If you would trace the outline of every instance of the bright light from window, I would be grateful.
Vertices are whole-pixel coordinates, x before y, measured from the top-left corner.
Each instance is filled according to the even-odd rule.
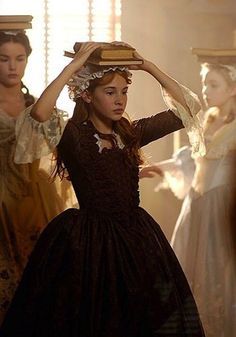
[[[74,0],[58,2],[58,0],[25,0],[17,1],[1,0],[1,15],[28,14],[33,16],[32,24],[33,29],[27,31],[33,51],[29,58],[28,65],[23,81],[29,89],[32,94],[38,97],[48,83],[56,77],[60,71],[70,60],[63,56],[64,50],[71,50],[76,41],[86,41],[90,40],[99,41],[106,41],[121,40],[121,29],[120,25],[121,5],[121,0]],[[58,107],[68,111],[72,112],[74,104],[68,97],[66,87],[63,91],[58,103]]]

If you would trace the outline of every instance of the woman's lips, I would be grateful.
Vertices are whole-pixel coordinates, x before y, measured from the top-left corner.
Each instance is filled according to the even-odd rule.
[[[16,74],[10,74],[9,73],[8,78],[17,78],[19,76]]]

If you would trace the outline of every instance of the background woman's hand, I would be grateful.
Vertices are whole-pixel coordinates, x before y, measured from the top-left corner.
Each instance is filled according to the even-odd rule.
[[[151,165],[141,168],[141,169],[139,173],[139,177],[140,179],[145,178],[151,178],[157,175],[158,175],[163,178],[164,176],[163,171],[156,165]]]

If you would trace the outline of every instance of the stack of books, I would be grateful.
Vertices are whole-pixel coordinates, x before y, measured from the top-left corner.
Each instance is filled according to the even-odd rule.
[[[142,64],[143,60],[135,56],[135,49],[131,47],[127,46],[109,43],[102,43],[102,45],[91,54],[87,62],[92,64],[104,66],[109,65],[133,65]],[[77,42],[74,46],[74,52],[66,51],[64,53],[65,56],[73,58],[75,54],[80,48],[82,43]]]
[[[23,30],[32,28],[32,26],[31,22],[33,18],[31,15],[0,15],[0,29],[1,31],[16,30]]]
[[[197,48],[192,48],[192,53],[198,57],[199,62],[204,63],[204,62],[209,63],[220,64],[218,63],[225,64],[236,64],[236,48],[228,49],[217,49]]]

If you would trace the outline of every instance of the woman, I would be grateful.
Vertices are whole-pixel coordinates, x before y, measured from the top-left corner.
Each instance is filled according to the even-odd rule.
[[[171,244],[181,264],[189,282],[197,303],[207,337],[230,337],[236,335],[236,297],[235,284],[236,280],[235,227],[234,217],[236,188],[235,179],[236,139],[236,67],[232,64],[202,64],[201,72],[203,89],[203,97],[208,108],[205,114],[203,126],[206,146],[206,154],[202,157],[198,157],[193,161],[189,155],[190,151],[188,147],[182,148],[169,162],[169,168],[161,163],[155,165],[164,175],[176,196],[183,196],[189,191],[186,196],[172,236]],[[141,175],[146,175],[148,168]],[[149,169],[154,170],[153,166]]]
[[[200,107],[196,104],[186,104],[196,102],[187,90],[161,71],[151,62],[144,59],[142,65],[130,67],[148,72],[178,101],[175,113],[169,110],[152,117],[130,123],[128,119],[123,116],[126,108],[128,87],[131,82],[131,74],[127,68],[119,66],[97,67],[86,62],[91,54],[99,47],[99,43],[84,43],[71,62],[47,88],[37,102],[18,123],[19,139],[28,132],[34,135],[36,130],[46,138],[40,137],[42,152],[48,145],[57,144],[58,158],[58,173],[63,176],[66,167],[80,204],[80,210],[70,209],[62,213],[51,222],[41,236],[32,255],[1,331],[1,336],[21,337],[38,336],[76,337],[83,336],[97,337],[186,336],[204,336],[193,297],[179,264],[159,226],[139,205],[138,176],[139,166],[142,162],[139,150],[141,146],[183,127],[180,115],[184,114],[190,125],[195,123],[192,117]],[[67,82],[69,85],[71,98],[76,102],[73,116],[65,126],[59,115],[53,110],[57,97]],[[55,121],[59,127],[57,132],[47,134],[48,126]],[[35,155],[31,150],[31,142],[25,142],[24,152]],[[24,154],[18,160],[25,161]],[[195,107],[190,114],[189,106]]]
[[[66,208],[67,190],[66,188],[64,195],[60,195],[56,189],[56,183],[51,183],[49,175],[41,166],[47,167],[49,172],[52,162],[49,158],[35,161],[31,163],[23,164],[18,165],[14,163],[14,156],[16,145],[15,127],[19,116],[22,111],[35,102],[35,98],[31,95],[28,90],[22,82],[22,78],[24,74],[28,58],[31,52],[30,44],[27,36],[23,31],[9,32],[0,31],[0,185],[0,304],[0,322],[2,321],[29,256],[41,231],[50,220],[59,213]],[[53,204],[50,200],[54,200]]]
[[[235,289],[236,273],[234,247],[234,239],[232,229],[231,214],[235,189],[235,180],[236,128],[236,68],[232,65],[216,65],[204,64],[202,68],[203,96],[209,109],[206,115],[204,125],[204,132],[206,143],[206,155],[195,160],[196,168],[188,200],[181,212],[172,239],[171,243],[182,265],[192,289],[197,302],[207,336],[230,337],[236,335],[236,293]]]

